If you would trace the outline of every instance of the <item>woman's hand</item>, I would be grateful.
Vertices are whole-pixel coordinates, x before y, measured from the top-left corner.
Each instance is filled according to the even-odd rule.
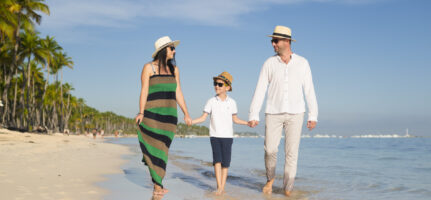
[[[142,122],[144,115],[142,113],[138,113],[136,117],[135,118],[136,125],[137,123],[138,125]]]
[[[189,126],[193,125],[192,124],[192,120],[189,115],[185,115],[184,118],[185,123]]]

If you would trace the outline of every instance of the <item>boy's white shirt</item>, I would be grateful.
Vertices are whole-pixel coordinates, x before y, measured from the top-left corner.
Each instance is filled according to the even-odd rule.
[[[205,106],[204,111],[210,115],[210,124],[209,131],[211,137],[226,138],[233,138],[233,124],[232,115],[237,114],[237,106],[235,100],[227,96],[225,100],[220,99],[218,96],[210,98],[207,102]]]

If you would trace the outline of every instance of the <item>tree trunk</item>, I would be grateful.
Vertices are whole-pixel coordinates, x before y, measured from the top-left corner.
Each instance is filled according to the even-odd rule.
[[[5,85],[3,90],[2,99],[4,106],[2,118],[2,122],[3,124],[8,126],[10,122],[9,121],[8,119],[9,117],[7,115],[9,111],[9,106],[8,91],[10,88],[10,83],[12,79],[13,75],[12,74],[12,70],[8,71],[6,68],[6,65],[3,65],[5,70],[4,69],[5,77]],[[6,118],[7,116],[8,118]]]
[[[61,67],[60,69],[61,76],[60,87],[60,98],[61,102],[60,115],[60,131],[63,132],[64,132],[64,127],[65,123],[67,124],[67,123],[66,121],[64,124],[64,109],[63,92],[62,86],[63,74]]]
[[[15,123],[13,124],[16,128],[17,124],[15,120],[16,118],[15,119],[16,113],[16,108],[17,98],[18,80],[17,76],[18,72],[18,68],[15,68],[15,76],[16,78],[14,92],[14,99],[12,113],[12,121]]]
[[[26,82],[27,82],[26,68],[25,68],[23,64],[22,77],[23,75],[23,80],[21,88],[20,102],[22,111],[20,119],[21,117],[23,124],[22,128],[25,128],[27,131],[28,129],[28,109],[26,113],[26,104],[30,104],[29,103],[25,101]],[[30,55],[28,58],[28,62],[29,62],[30,62]],[[26,67],[30,67],[28,63]],[[27,89],[27,93],[29,92]]]
[[[27,72],[27,88],[26,99],[27,115],[25,117],[27,120],[27,127],[26,127],[29,131],[29,126],[32,125],[33,125],[33,121],[32,112],[30,110],[30,104],[31,106],[30,99],[30,91],[31,73],[31,67],[30,62],[31,56],[28,57]]]
[[[44,86],[44,90],[42,96],[42,125],[45,126],[46,126],[45,118],[45,113],[47,109],[44,103],[43,102],[45,98],[47,89],[49,82],[49,72],[50,64],[48,60],[47,69],[47,75]]]

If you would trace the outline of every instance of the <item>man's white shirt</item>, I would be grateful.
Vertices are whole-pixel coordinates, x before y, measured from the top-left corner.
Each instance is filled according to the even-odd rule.
[[[266,91],[268,91],[265,114],[277,114],[286,113],[295,114],[305,112],[304,94],[307,102],[308,110],[308,121],[317,121],[318,111],[318,107],[310,67],[308,61],[304,58],[296,54],[292,54],[288,64],[284,63],[278,55],[273,56],[267,59],[263,65],[260,73],[258,81],[250,108],[249,120],[255,120],[259,121],[259,113],[264,100]]]

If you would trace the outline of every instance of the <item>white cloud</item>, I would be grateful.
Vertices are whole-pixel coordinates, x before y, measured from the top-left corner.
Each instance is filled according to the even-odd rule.
[[[308,2],[331,3],[338,3],[357,4],[374,2],[383,0],[166,0],[162,1],[140,0],[76,0],[72,1],[68,0],[53,0],[47,2],[51,10],[51,16],[44,18],[42,26],[50,28],[71,28],[79,26],[121,27],[128,26],[133,26],[135,20],[150,20],[155,18],[179,20],[188,23],[193,23],[205,25],[228,26],[238,25],[241,16],[251,13],[261,11],[267,9],[271,6],[282,4],[295,4]]]

